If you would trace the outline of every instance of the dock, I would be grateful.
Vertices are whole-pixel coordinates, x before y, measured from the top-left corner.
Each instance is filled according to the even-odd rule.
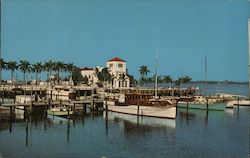
[[[73,114],[76,114],[79,110],[83,110],[85,113],[87,107],[92,110],[97,110],[101,107],[103,107],[103,100],[99,99],[87,99],[89,100],[75,101],[49,101],[51,100],[40,102],[32,102],[34,101],[27,103],[9,103],[1,104],[0,107],[2,107],[4,109],[8,109],[10,110],[10,114],[14,114],[16,108],[24,111],[24,113],[30,113],[38,111],[42,111],[46,113],[47,110],[52,107],[57,106],[64,106],[68,109],[72,109],[73,110]]]

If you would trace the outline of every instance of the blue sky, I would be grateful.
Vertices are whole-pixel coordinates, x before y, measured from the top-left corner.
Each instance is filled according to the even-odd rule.
[[[250,16],[250,1],[246,0],[239,1],[213,0],[202,1],[196,0],[185,1],[179,0],[126,0],[52,0],[2,0],[2,57],[5,60],[15,60],[17,61],[25,59],[33,63],[39,61],[46,61],[50,59],[63,61],[67,63],[71,62],[80,67],[94,67],[98,65],[105,66],[106,61],[117,56],[127,61],[129,73],[139,79],[139,69],[141,65],[147,65],[151,71],[153,76],[155,61],[155,52],[158,48],[159,64],[158,68],[159,74],[170,75],[175,79],[183,74],[191,76],[195,80],[204,80],[204,64],[205,56],[207,56],[208,66],[208,80],[223,80],[248,81],[248,36],[247,23]],[[10,72],[5,72],[3,76],[8,76]]]

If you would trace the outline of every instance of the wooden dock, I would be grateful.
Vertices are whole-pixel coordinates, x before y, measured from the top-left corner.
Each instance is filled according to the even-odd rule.
[[[15,108],[24,110],[24,113],[30,113],[36,111],[37,109],[41,110],[45,112],[50,108],[54,107],[55,106],[64,106],[68,109],[72,109],[74,114],[78,113],[77,112],[77,111],[82,110],[85,112],[87,107],[92,110],[97,110],[101,107],[103,107],[103,100],[99,99],[87,99],[89,100],[75,101],[51,101],[49,100],[41,102],[37,102],[21,103],[9,103],[1,104],[0,106],[6,109],[7,108],[9,108],[10,112],[11,115],[15,113]]]

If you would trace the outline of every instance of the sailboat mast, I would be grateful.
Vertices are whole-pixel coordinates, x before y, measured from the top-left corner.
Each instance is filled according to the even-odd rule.
[[[155,71],[155,98],[157,98],[158,94],[157,95],[158,91],[157,93],[158,89],[158,82],[157,84],[158,80],[157,82],[158,78],[157,73],[158,59],[158,53],[156,48],[156,58]]]
[[[207,57],[205,55],[205,94],[207,98]]]
[[[250,19],[248,19],[248,56],[249,54],[248,58],[249,56],[248,61],[249,59],[248,67],[248,72],[249,70],[248,74],[249,72],[249,77],[248,81],[249,87],[248,92],[249,90],[249,100],[250,98]]]
[[[2,82],[2,63],[3,65],[2,61],[3,63],[2,56],[2,50],[1,46],[2,42],[2,35],[1,37],[2,33],[1,31],[3,30],[1,30],[2,26],[1,23],[2,25],[2,0],[0,0],[0,85]]]

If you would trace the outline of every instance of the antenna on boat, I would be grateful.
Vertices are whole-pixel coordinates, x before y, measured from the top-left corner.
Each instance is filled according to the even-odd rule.
[[[158,78],[157,73],[158,59],[158,51],[156,48],[156,58],[155,71],[155,98],[157,98],[158,94],[157,95],[158,88],[158,84],[157,86],[158,82],[157,84],[158,80],[157,82]]]

